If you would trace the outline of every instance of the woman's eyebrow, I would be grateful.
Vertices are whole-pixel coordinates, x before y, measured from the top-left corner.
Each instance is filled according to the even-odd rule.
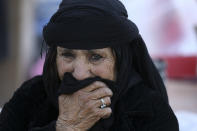
[[[59,48],[57,53],[59,54],[68,53],[74,54],[73,51],[74,50],[63,48]]]
[[[105,53],[103,51],[99,50],[88,50],[88,53],[92,53],[90,54],[95,53]]]
[[[67,49],[66,48],[62,49],[62,52],[75,52],[71,49]]]

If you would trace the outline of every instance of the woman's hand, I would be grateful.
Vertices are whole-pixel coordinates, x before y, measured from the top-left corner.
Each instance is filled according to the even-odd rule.
[[[111,104],[112,91],[107,87],[105,83],[98,81],[97,81],[92,84],[70,95],[63,95],[59,96],[59,114],[58,119],[56,123],[56,130],[59,131],[65,130],[74,131],[85,131],[91,128],[96,122],[102,118],[106,118],[110,116],[112,112],[111,107],[106,107],[102,109],[100,107],[102,103],[100,98],[103,98],[107,106]]]

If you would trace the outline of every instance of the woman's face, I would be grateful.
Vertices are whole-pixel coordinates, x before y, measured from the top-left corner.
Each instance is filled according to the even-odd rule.
[[[57,56],[56,60],[59,78],[62,80],[65,72],[69,72],[72,73],[73,77],[74,77],[78,80],[82,80],[86,78],[92,77],[99,76],[102,78],[111,80],[115,81],[116,77],[115,72],[115,57],[110,48],[97,49],[91,50],[80,50],[68,49],[60,47],[57,47]]]

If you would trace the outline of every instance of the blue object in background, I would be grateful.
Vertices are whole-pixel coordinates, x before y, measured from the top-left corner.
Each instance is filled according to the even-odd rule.
[[[36,11],[36,30],[37,36],[42,36],[42,30],[43,28],[47,23],[52,15],[56,12],[61,1],[53,0],[46,0],[42,1],[37,4]]]

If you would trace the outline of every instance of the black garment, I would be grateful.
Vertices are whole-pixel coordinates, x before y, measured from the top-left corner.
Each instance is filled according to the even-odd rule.
[[[143,82],[139,82],[131,86],[118,102],[115,108],[115,119],[111,128],[110,127],[110,131],[178,131],[178,123],[176,118],[173,112],[170,107],[159,94],[151,89],[146,87]],[[50,103],[47,99],[47,96],[45,92],[42,77],[38,76],[26,82],[16,91],[14,95],[8,103],[4,106],[0,116],[0,131],[55,131],[55,122],[58,116],[58,112]]]

